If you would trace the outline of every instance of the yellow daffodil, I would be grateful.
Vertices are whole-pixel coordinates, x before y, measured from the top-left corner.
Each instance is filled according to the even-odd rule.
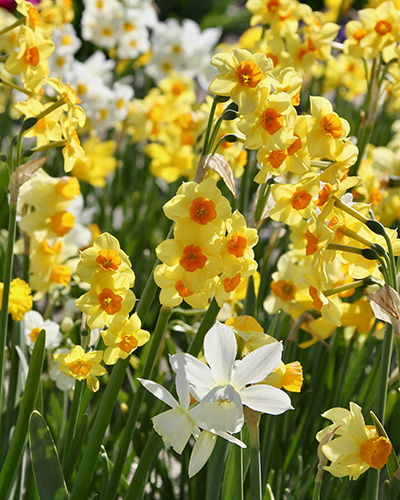
[[[32,309],[33,302],[32,301],[31,289],[27,283],[19,278],[17,278],[11,281],[8,307],[8,311],[14,321],[21,321],[27,312]],[[4,284],[0,282],[0,309],[2,301]]]
[[[96,392],[99,388],[99,383],[96,377],[101,376],[107,373],[106,369],[100,364],[103,357],[103,351],[94,351],[86,353],[82,347],[77,345],[72,348],[70,353],[57,353],[53,354],[54,359],[59,363],[58,369],[66,375],[74,378],[79,381],[86,380],[88,388],[93,392]]]
[[[317,434],[317,440],[321,441],[324,436],[329,432],[334,431],[334,435],[332,440],[322,446],[322,451],[331,464],[323,468],[336,477],[348,477],[355,480],[370,467],[377,469],[381,469],[387,462],[392,449],[392,445],[388,439],[384,437],[379,437],[374,426],[366,426],[361,411],[361,407],[350,401],[350,411],[343,408],[333,408],[325,412],[322,416],[327,419],[332,420],[333,424],[324,429]]]
[[[115,323],[111,328],[102,331],[101,334],[105,344],[108,346],[104,353],[104,362],[109,365],[112,365],[116,363],[118,359],[125,359],[138,347],[142,346],[149,340],[150,336],[149,332],[141,329],[141,321],[135,312],[130,318],[123,321]]]

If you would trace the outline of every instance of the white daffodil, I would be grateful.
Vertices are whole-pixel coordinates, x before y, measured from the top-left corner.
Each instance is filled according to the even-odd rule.
[[[223,430],[234,433],[241,429],[243,422],[242,404],[258,412],[276,415],[293,408],[290,403],[290,398],[286,393],[274,387],[266,385],[251,385],[262,381],[276,368],[281,360],[282,343],[278,342],[263,346],[250,353],[243,359],[235,362],[237,351],[236,339],[233,330],[226,325],[217,322],[205,336],[204,345],[204,353],[208,366],[196,358],[186,353],[180,353],[169,357],[171,365],[177,375],[183,375],[190,385],[190,389],[196,400],[200,401],[199,407],[199,417],[208,426],[216,431]],[[224,408],[223,414],[220,408]]]
[[[159,399],[172,408],[152,418],[154,428],[161,437],[166,445],[171,447],[180,455],[192,435],[197,440],[192,452],[189,465],[189,477],[195,475],[205,464],[213,451],[216,441],[217,435],[227,440],[244,448],[246,445],[242,442],[223,430],[215,430],[207,426],[199,417],[204,412],[203,403],[190,407],[190,400],[189,385],[183,376],[179,375],[176,378],[176,386],[179,402],[175,399],[169,391],[157,383],[150,380],[138,379],[144,387]],[[223,419],[224,415],[220,415],[220,419]]]

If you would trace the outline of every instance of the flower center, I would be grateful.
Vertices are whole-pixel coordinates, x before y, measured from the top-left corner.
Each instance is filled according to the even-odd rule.
[[[287,155],[285,150],[280,150],[278,151],[272,151],[268,159],[270,164],[271,164],[272,168],[277,169],[280,167],[287,157]]]
[[[238,273],[232,278],[227,278],[223,281],[224,289],[226,293],[229,293],[236,289],[236,288],[239,284],[241,279],[241,275],[242,274]]]
[[[263,78],[263,74],[259,67],[255,62],[251,61],[244,61],[237,67],[236,74],[239,82],[242,86],[246,86],[251,88],[255,88],[260,82]]]
[[[328,200],[333,190],[332,186],[329,184],[325,184],[325,185],[319,192],[318,200],[315,202],[316,206],[323,206]]]
[[[367,31],[362,27],[358,29],[353,33],[353,38],[357,41],[359,41],[367,35]]]
[[[387,463],[392,447],[390,442],[387,438],[383,437],[377,438],[372,438],[363,443],[361,447],[360,455],[362,459],[371,467],[376,469],[380,469]]]
[[[375,27],[375,31],[379,34],[377,35],[383,36],[391,32],[392,30],[392,26],[389,22],[382,20],[378,22]]]
[[[232,235],[228,244],[228,252],[238,258],[243,256],[247,247],[247,239],[244,235],[237,231]]]
[[[51,222],[50,224],[51,228],[57,236],[61,237],[68,233],[72,228],[74,226],[75,216],[71,213],[67,211],[61,211],[54,214],[51,218]]]
[[[98,252],[98,256],[96,259],[96,261],[102,269],[116,271],[120,265],[122,261],[121,257],[117,253],[116,251],[112,250],[103,249]]]
[[[289,280],[279,280],[279,281],[271,283],[271,291],[277,296],[283,300],[286,301],[294,300],[296,291],[296,286]]]
[[[121,309],[122,305],[121,305],[123,298],[115,293],[108,288],[106,288],[98,295],[98,299],[100,303],[100,308],[104,310],[108,315],[113,315],[117,313]]]
[[[316,253],[318,248],[318,238],[314,235],[308,230],[307,229],[306,237],[307,241],[306,250],[306,255],[312,255]]]
[[[62,286],[66,286],[70,283],[71,279],[71,267],[67,265],[53,265],[51,272],[50,279],[51,282],[61,284]]]
[[[88,363],[81,359],[79,359],[69,363],[68,367],[72,374],[77,376],[81,375],[85,377],[90,373],[91,368],[91,364]]]
[[[215,205],[213,201],[207,198],[198,197],[193,200],[190,207],[189,214],[191,220],[199,224],[204,225],[213,220],[218,216],[215,209]]]
[[[334,113],[329,113],[323,117],[321,121],[321,125],[325,134],[335,139],[341,137],[343,130],[341,121],[339,117]]]
[[[45,253],[49,255],[53,255],[58,254],[61,252],[62,248],[62,242],[58,241],[51,247],[47,241],[47,239],[44,239],[40,245],[41,250]]]
[[[310,202],[312,197],[311,196],[306,190],[299,190],[301,191],[296,191],[292,197],[291,204],[293,208],[297,210],[301,210],[305,208],[309,205]]]
[[[129,354],[135,349],[136,349],[138,345],[138,341],[137,337],[133,334],[128,334],[123,337],[123,338],[119,343],[119,348],[123,351]]]
[[[296,134],[297,138],[287,149],[287,154],[290,156],[294,154],[299,150],[302,148],[302,142],[300,137]]]
[[[202,252],[199,246],[196,246],[192,244],[185,247],[183,251],[183,255],[179,262],[184,269],[189,272],[193,272],[204,267],[206,263],[207,258]]]
[[[36,46],[32,46],[27,48],[23,56],[25,61],[28,65],[36,67],[39,63],[40,59],[40,56],[38,48]]]
[[[41,330],[41,328],[37,327],[35,328],[33,328],[30,333],[29,336],[32,342],[35,343],[39,334]]]
[[[282,128],[284,121],[284,116],[278,113],[272,108],[268,108],[263,112],[261,122],[262,122],[262,126],[266,131],[272,135]]]
[[[62,177],[56,185],[56,190],[58,194],[62,195],[65,199],[71,200],[76,197],[80,194],[80,188],[78,179],[75,177]]]
[[[184,298],[189,296],[193,295],[193,292],[184,286],[183,282],[184,281],[180,280],[176,282],[175,287],[176,290],[180,296]]]

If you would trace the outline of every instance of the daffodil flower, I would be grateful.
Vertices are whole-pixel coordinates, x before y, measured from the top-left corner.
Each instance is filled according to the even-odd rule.
[[[156,431],[162,438],[165,444],[172,447],[177,453],[181,454],[187,443],[192,435],[196,439],[196,443],[193,448],[189,464],[189,477],[195,475],[204,465],[210,456],[214,448],[217,436],[221,437],[244,448],[245,444],[225,431],[221,430],[216,430],[209,427],[201,420],[200,416],[205,412],[203,410],[204,402],[190,407],[190,398],[189,385],[184,376],[178,375],[176,378],[176,386],[179,402],[175,399],[169,391],[157,383],[150,380],[138,379],[146,389],[166,404],[172,408],[152,418],[153,424]]]
[[[189,354],[179,353],[170,357],[171,366],[178,375],[183,374],[191,386],[191,390],[195,399],[204,403],[214,403],[225,408],[225,414],[224,419],[217,422],[215,413],[211,413],[209,406],[203,405],[202,419],[215,429],[222,428],[236,433],[243,425],[243,404],[254,410],[275,415],[280,414],[292,408],[289,396],[282,391],[274,387],[263,385],[251,385],[262,381],[276,368],[281,360],[282,343],[278,342],[260,347],[241,360],[235,362],[237,351],[237,345],[235,335],[232,329],[227,326],[217,322],[205,336],[204,345],[204,355],[209,366]],[[231,425],[226,427],[229,420]],[[237,416],[232,421],[233,415]]]

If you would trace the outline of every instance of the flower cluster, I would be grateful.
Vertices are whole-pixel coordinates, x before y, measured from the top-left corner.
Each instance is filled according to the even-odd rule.
[[[204,354],[207,364],[186,353],[179,353],[170,357],[171,366],[176,375],[176,386],[179,402],[163,387],[150,380],[139,379],[143,386],[172,408],[152,419],[155,430],[160,434],[167,446],[171,446],[177,453],[181,454],[192,434],[196,441],[189,463],[189,477],[195,475],[204,465],[213,451],[217,435],[244,448],[245,445],[231,435],[240,431],[244,422],[243,405],[266,414],[278,415],[292,408],[289,397],[281,390],[266,384],[253,385],[265,379],[278,365],[281,359],[282,343],[274,342],[259,347],[241,360],[235,361],[237,353],[237,345],[234,332],[231,328],[217,322],[206,335],[204,341]]]
[[[98,391],[99,383],[96,377],[105,374],[107,370],[100,364],[102,360],[109,365],[113,365],[120,359],[125,359],[138,347],[146,343],[149,338],[149,333],[141,328],[141,322],[137,314],[129,315],[135,303],[135,297],[130,288],[134,285],[135,276],[128,257],[120,247],[118,239],[105,232],[95,239],[92,246],[81,252],[80,261],[75,272],[81,280],[90,284],[90,290],[75,301],[77,308],[86,315],[86,323],[89,329],[97,329],[108,328],[100,333],[107,347],[104,352],[100,350],[87,352],[80,346],[74,346],[70,353],[58,353],[54,355],[55,360],[60,363],[59,369],[65,374],[80,380],[86,380],[91,391]]]
[[[20,278],[17,278],[11,281],[10,288],[10,292],[8,306],[8,311],[14,321],[21,321],[27,313],[31,310],[33,303],[32,299],[31,290],[28,284]],[[2,304],[4,283],[0,283],[0,311]]]
[[[205,308],[214,292],[217,301],[220,306],[227,300],[243,279],[253,274],[257,266],[252,249],[258,240],[257,230],[248,228],[244,217],[236,210],[232,215],[229,201],[221,195],[214,179],[208,178],[199,184],[192,182],[182,184],[177,193],[163,208],[166,216],[175,222],[173,239],[169,239],[161,243],[156,250],[158,258],[163,262],[156,267],[154,274],[155,281],[161,289],[160,300],[162,304],[171,307],[178,305],[184,300],[194,307]]]

